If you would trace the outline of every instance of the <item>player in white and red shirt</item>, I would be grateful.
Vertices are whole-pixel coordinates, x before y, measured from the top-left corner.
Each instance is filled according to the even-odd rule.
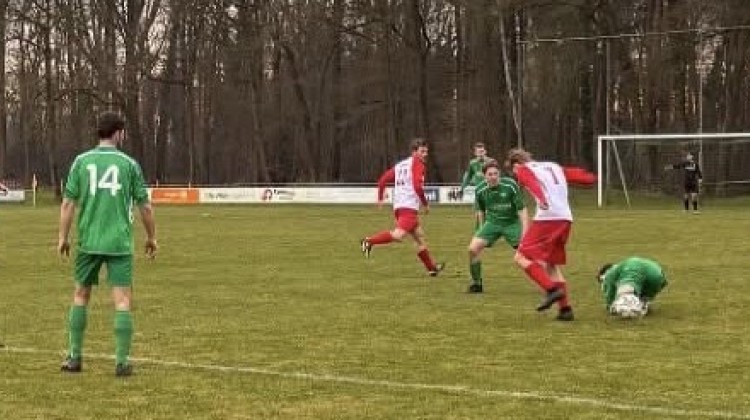
[[[516,262],[534,282],[546,292],[545,298],[536,310],[545,311],[557,301],[559,307],[558,320],[565,321],[572,321],[574,317],[568,298],[567,284],[560,267],[566,263],[565,247],[569,237],[573,218],[568,199],[568,184],[591,186],[596,180],[595,175],[581,168],[573,167],[565,167],[553,162],[541,162],[533,160],[530,153],[520,148],[509,151],[508,162],[516,176],[519,184],[533,196],[537,205],[536,213],[528,230],[523,237],[514,258]]]
[[[385,244],[395,241],[401,241],[407,234],[412,237],[418,248],[418,256],[431,276],[436,276],[444,267],[444,263],[435,263],[431,257],[425,239],[425,234],[420,225],[418,213],[421,207],[426,215],[429,211],[429,205],[424,192],[424,183],[426,168],[425,163],[428,153],[428,145],[424,139],[418,138],[411,143],[412,152],[411,156],[401,161],[381,175],[378,181],[378,206],[382,207],[386,185],[393,183],[392,198],[396,223],[395,229],[388,231],[383,231],[367,237],[361,241],[361,249],[365,256],[369,258],[373,246]]]

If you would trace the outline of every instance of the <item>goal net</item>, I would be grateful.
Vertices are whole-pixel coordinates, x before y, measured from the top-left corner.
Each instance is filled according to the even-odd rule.
[[[656,134],[604,135],[598,136],[597,143],[598,206],[602,207],[616,196],[624,198],[629,207],[634,193],[645,193],[671,195],[682,195],[683,183],[683,170],[665,170],[667,166],[683,162],[687,153],[692,154],[699,165],[703,176],[702,195],[727,196],[750,192],[750,133],[704,133],[702,134]]]

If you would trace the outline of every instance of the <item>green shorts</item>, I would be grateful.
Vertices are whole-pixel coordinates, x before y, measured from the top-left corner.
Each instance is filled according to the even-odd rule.
[[[78,252],[76,256],[74,274],[76,283],[82,286],[90,286],[99,284],[99,273],[103,264],[106,264],[107,270],[107,280],[111,286],[120,287],[129,287],[132,285],[133,259],[133,255],[110,255],[90,254],[82,252]]]
[[[522,230],[522,226],[520,222],[517,222],[505,225],[501,225],[489,222],[486,222],[475,232],[474,237],[475,237],[485,240],[490,248],[498,239],[503,238],[513,249],[517,248],[520,242]]]

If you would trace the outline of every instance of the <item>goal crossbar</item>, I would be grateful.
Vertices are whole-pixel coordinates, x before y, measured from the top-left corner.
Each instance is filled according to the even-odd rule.
[[[606,135],[598,135],[598,142],[605,140],[635,140],[658,139],[694,140],[707,139],[740,138],[750,138],[750,132],[737,132],[733,133],[703,133],[681,134],[656,134]]]

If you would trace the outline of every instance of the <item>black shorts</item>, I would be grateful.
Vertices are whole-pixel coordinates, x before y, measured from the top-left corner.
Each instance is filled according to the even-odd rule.
[[[686,194],[697,193],[699,192],[699,187],[697,183],[685,183],[684,186],[684,190]]]

